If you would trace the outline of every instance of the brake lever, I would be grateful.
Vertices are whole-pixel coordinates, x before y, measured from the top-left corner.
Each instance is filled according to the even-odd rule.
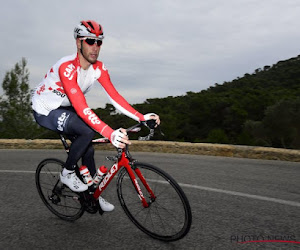
[[[163,136],[165,136],[165,135],[161,130],[160,125],[156,125],[158,126],[156,128],[152,128],[152,129],[148,127],[144,122],[143,124],[148,128],[149,128],[150,133],[146,136],[142,137],[143,136],[138,137],[138,140],[143,141],[147,141],[151,139],[154,135],[155,131],[155,129],[158,129],[160,134]]]
[[[148,135],[143,137],[141,136],[138,137],[138,140],[143,141],[147,141],[151,139],[154,135],[154,129],[150,129],[150,133]]]

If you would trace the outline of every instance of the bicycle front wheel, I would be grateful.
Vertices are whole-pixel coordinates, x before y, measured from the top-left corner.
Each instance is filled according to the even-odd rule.
[[[145,208],[142,204],[125,167],[122,169],[119,176],[117,184],[118,196],[122,207],[129,218],[140,230],[152,237],[164,241],[174,241],[183,238],[190,230],[192,219],[191,209],[187,198],[182,189],[170,175],[158,168],[149,164],[146,164],[137,162],[131,167],[139,170],[154,194],[155,198],[148,192],[140,178],[137,178],[138,183],[150,207]]]
[[[84,207],[81,203],[79,194],[72,191],[66,186],[60,182],[60,178],[59,176],[64,164],[61,160],[55,159],[45,159],[38,165],[35,176],[37,190],[42,200],[47,207],[50,211],[61,219],[69,221],[73,221],[81,217],[84,212]]]

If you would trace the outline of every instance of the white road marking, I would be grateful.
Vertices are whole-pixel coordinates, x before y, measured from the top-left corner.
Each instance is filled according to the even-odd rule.
[[[292,206],[296,207],[300,207],[300,202],[299,202],[284,200],[276,198],[269,197],[257,195],[255,195],[239,192],[221,189],[213,188],[202,186],[187,184],[181,183],[177,183],[182,187],[191,188],[195,189],[202,190],[219,193],[223,193],[229,195],[244,197],[252,199],[261,200],[270,202],[274,202],[280,204]],[[29,174],[33,174],[36,172],[35,171],[15,170],[0,170],[0,173],[16,173]],[[149,180],[152,181],[154,180]]]
[[[235,196],[239,196],[253,199],[266,201],[273,202],[277,203],[291,206],[300,207],[300,202],[299,202],[284,200],[276,198],[269,197],[257,195],[255,195],[239,192],[226,190],[201,186],[187,184],[179,183],[180,186],[183,187],[191,188],[208,191],[213,192],[222,193]]]
[[[29,174],[35,173],[35,171],[31,171],[17,170],[0,170],[0,173],[31,173]]]

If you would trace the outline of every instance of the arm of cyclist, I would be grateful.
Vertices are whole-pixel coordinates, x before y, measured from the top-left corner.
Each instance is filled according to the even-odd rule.
[[[111,82],[109,74],[107,70],[102,63],[102,69],[101,75],[98,80],[106,92],[110,101],[114,106],[117,109],[127,116],[137,121],[142,122],[140,121],[145,121],[144,116],[136,110],[120,95]]]
[[[114,130],[105,123],[92,111],[87,104],[85,97],[77,83],[77,66],[74,62],[75,66],[72,70],[67,66],[71,63],[69,62],[61,65],[59,70],[59,74],[64,90],[76,112],[83,120],[86,123],[93,129],[100,134],[107,138],[111,140],[111,136]],[[68,69],[68,74],[65,74],[67,67]]]
[[[147,121],[150,120],[154,120],[155,122],[155,127],[160,124],[160,119],[158,115],[154,113],[150,113],[143,115],[133,108],[118,92],[113,85],[111,81],[107,70],[102,63],[102,66],[101,66],[103,70],[99,79],[98,80],[102,86],[105,90],[111,102],[114,106],[117,109],[129,117],[139,122]]]

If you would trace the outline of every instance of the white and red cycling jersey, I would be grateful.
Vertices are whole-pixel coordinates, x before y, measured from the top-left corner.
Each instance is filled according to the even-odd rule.
[[[101,84],[115,108],[119,110],[126,115],[137,121],[144,121],[144,116],[133,108],[117,91],[112,84],[107,70],[102,62],[98,61],[90,66],[87,70],[83,70],[80,65],[79,59],[77,54],[73,54],[62,58],[48,71],[43,80],[34,91],[32,99],[32,107],[35,112],[47,116],[51,111],[63,106],[73,106],[78,115],[93,129],[105,137],[110,139],[111,135],[114,130],[102,121],[88,106],[84,95],[90,90],[92,86],[97,80]]]

